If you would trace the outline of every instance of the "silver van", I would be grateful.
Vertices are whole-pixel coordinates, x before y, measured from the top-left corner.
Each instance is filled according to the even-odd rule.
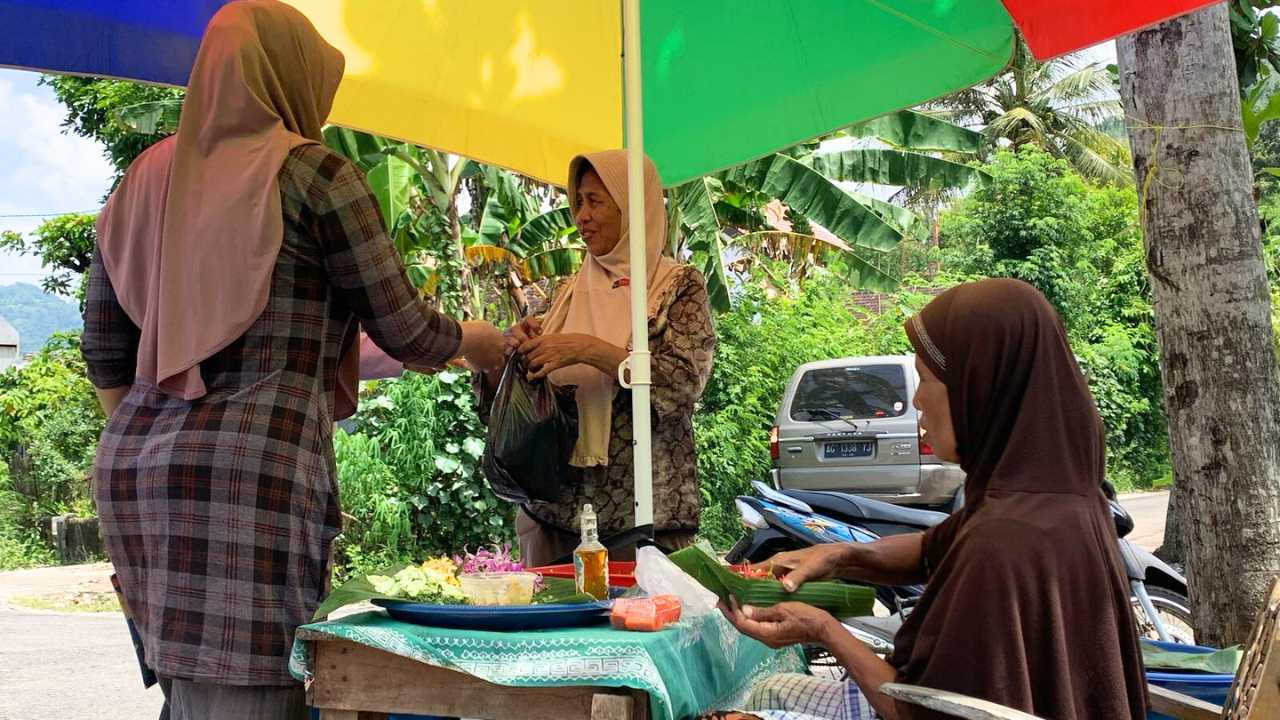
[[[782,489],[842,491],[899,504],[960,507],[965,473],[956,465],[940,461],[920,439],[916,411],[911,402],[918,382],[913,355],[842,358],[804,364],[795,371],[784,393],[770,438],[774,485]]]

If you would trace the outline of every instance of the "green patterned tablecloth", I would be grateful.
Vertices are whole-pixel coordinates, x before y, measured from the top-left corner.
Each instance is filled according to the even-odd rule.
[[[393,620],[381,612],[366,612],[329,622],[314,623],[299,628],[290,663],[290,671],[301,681],[310,675],[308,643],[318,639],[341,638],[421,662],[466,673],[495,684],[530,687],[575,686],[628,687],[648,692],[652,716],[656,720],[692,717],[704,711],[741,706],[755,683],[778,672],[805,672],[805,661],[798,647],[775,651],[738,633],[718,612],[681,622],[659,633],[617,631],[607,624],[590,628],[503,633],[426,627]]]

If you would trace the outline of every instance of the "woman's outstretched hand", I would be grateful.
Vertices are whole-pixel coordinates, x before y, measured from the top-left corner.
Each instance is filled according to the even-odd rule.
[[[506,330],[504,334],[506,342],[506,351],[508,356],[516,351],[524,343],[542,334],[542,321],[540,317],[528,317],[513,325]]]
[[[720,603],[720,610],[740,632],[775,649],[797,644],[824,643],[842,626],[829,613],[804,603],[786,602],[767,608],[740,606],[732,596],[727,605]]]
[[[482,321],[468,321],[462,323],[462,339],[459,349],[459,356],[463,357],[474,368],[481,371],[489,371],[501,367],[505,360],[505,339],[502,333],[490,323]]]

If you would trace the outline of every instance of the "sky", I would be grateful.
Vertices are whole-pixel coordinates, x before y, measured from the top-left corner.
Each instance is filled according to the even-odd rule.
[[[0,146],[0,229],[29,233],[47,217],[68,212],[91,211],[99,207],[114,175],[98,143],[62,132],[63,107],[57,103],[50,88],[38,86],[39,74],[0,68]],[[0,252],[0,286],[20,282],[36,284],[46,275],[38,258]],[[1114,43],[1107,43],[1086,51],[1086,60],[1104,63],[1114,62]]]
[[[0,68],[0,144],[0,229],[28,233],[41,223],[44,217],[14,217],[19,215],[54,214],[98,209],[113,175],[113,169],[104,157],[102,146],[95,142],[62,132],[63,107],[57,103],[50,88],[38,86],[38,74]],[[39,259],[0,252],[0,286],[20,282],[38,284],[44,275]]]

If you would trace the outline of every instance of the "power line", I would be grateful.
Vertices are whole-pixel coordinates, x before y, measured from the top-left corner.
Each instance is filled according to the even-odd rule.
[[[99,208],[92,210],[83,210],[59,212],[45,213],[13,214],[0,214],[0,218],[35,218],[56,217],[69,214],[92,214],[98,212]]]

